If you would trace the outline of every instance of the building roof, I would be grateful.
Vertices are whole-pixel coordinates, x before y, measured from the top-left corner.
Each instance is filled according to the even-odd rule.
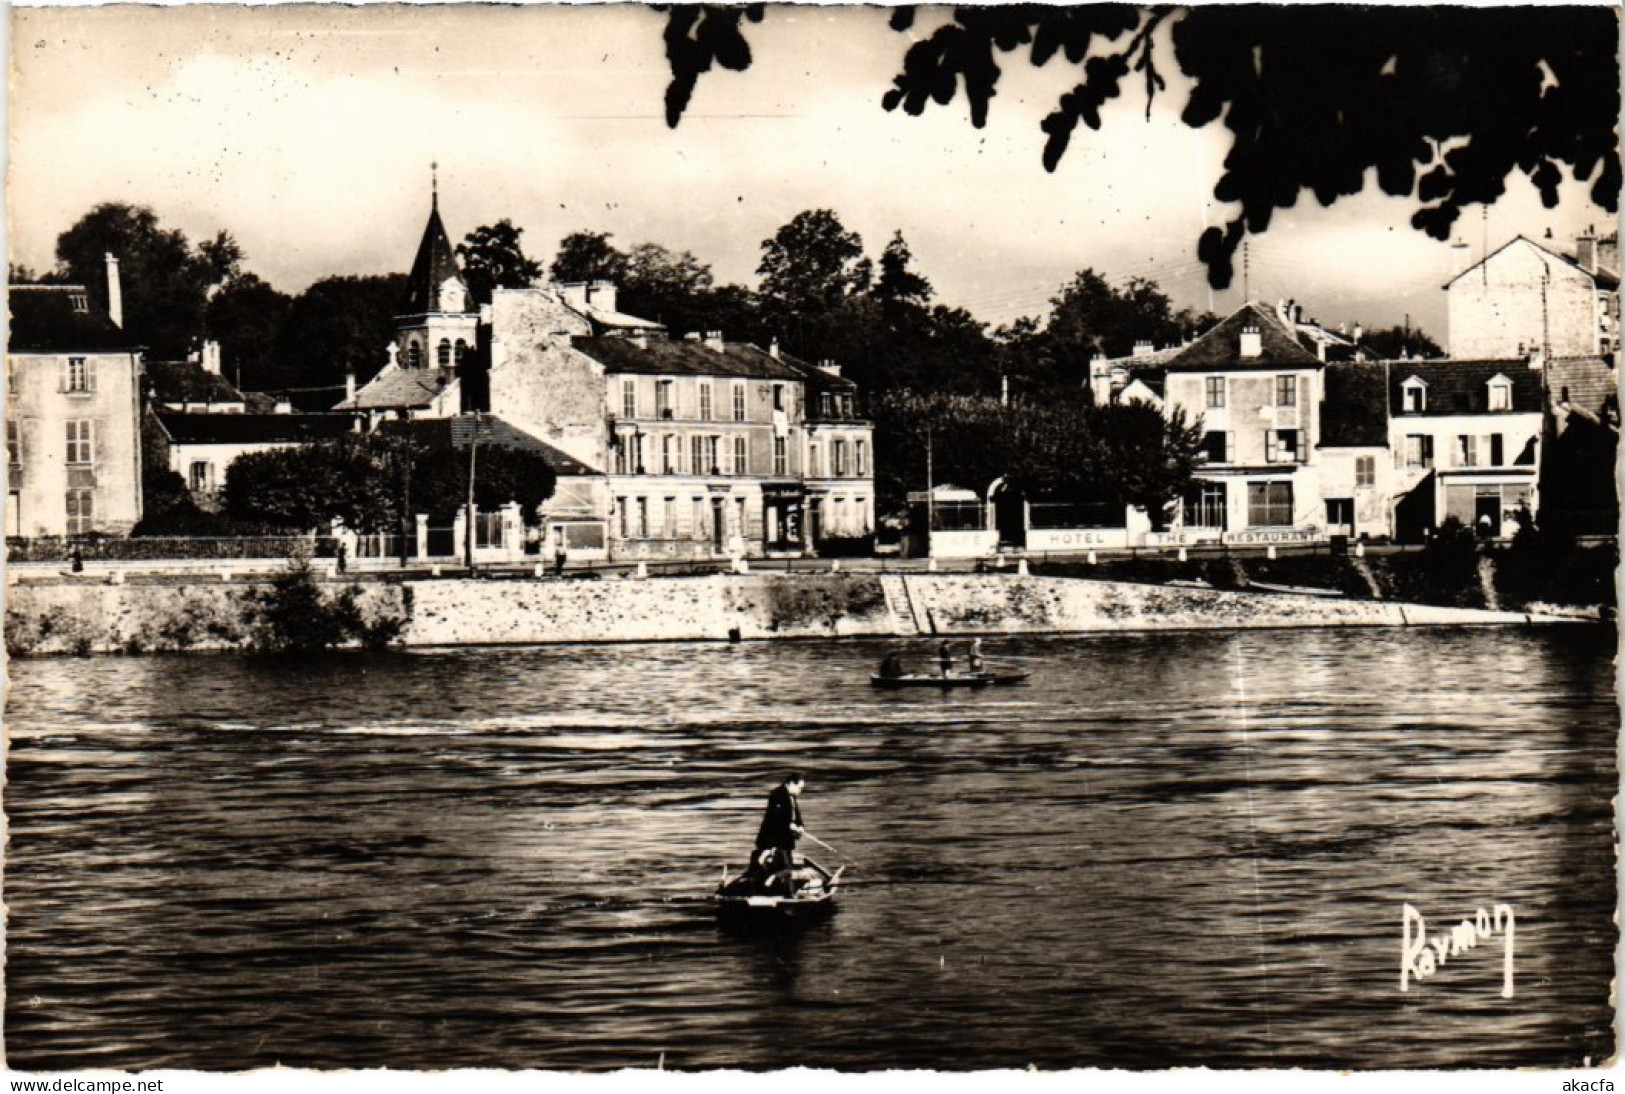
[[[1616,291],[1619,286],[1619,278],[1614,272],[1600,267],[1593,271],[1580,264],[1574,257],[1551,249],[1520,234],[1515,236],[1479,261],[1464,269],[1446,282],[1443,287],[1447,290],[1463,277],[1486,264],[1517,243],[1522,242],[1534,247],[1543,253],[1594,279],[1599,287]]]
[[[467,292],[467,286],[457,264],[454,251],[438,212],[437,196],[432,203],[431,210],[408,280],[407,293],[400,306],[400,315],[418,315],[440,311],[439,298],[440,286],[449,278],[456,278]]]
[[[1548,365],[1548,389],[1554,402],[1561,403],[1566,399],[1570,405],[1600,417],[1611,398],[1617,406],[1619,394],[1619,374],[1608,359],[1600,357],[1580,357],[1576,358],[1553,358]]]
[[[1386,387],[1384,366],[1365,363],[1333,363],[1325,369],[1325,396],[1322,408],[1320,447],[1385,447],[1388,442],[1388,416],[1386,410]]]
[[[184,445],[227,444],[308,443],[349,434],[354,429],[354,419],[344,414],[227,414],[161,412],[155,415],[172,441]]]
[[[1319,368],[1324,365],[1315,355],[1302,347],[1295,332],[1285,326],[1272,308],[1250,301],[1210,330],[1162,361],[1168,371],[1226,371]],[[1255,357],[1243,358],[1240,354],[1240,341],[1243,328],[1256,326],[1261,336],[1261,353]]]
[[[649,337],[640,341],[621,337],[578,337],[572,340],[573,347],[598,362],[610,373],[776,379],[802,381],[806,380],[805,363],[799,369],[752,345],[741,343],[723,343],[720,351],[699,340]]]
[[[91,298],[84,285],[68,284],[51,285],[13,284],[7,287],[10,318],[8,349],[12,352],[54,353],[71,352],[129,352],[137,348],[132,341]]]
[[[155,399],[158,403],[246,403],[245,395],[218,373],[210,372],[194,361],[146,361],[145,371]]]
[[[1489,380],[1502,374],[1512,383],[1511,412],[1541,413],[1543,409],[1541,374],[1523,358],[1494,360],[1445,360],[1388,362],[1388,384],[1393,417],[1426,417],[1488,414]],[[1423,411],[1406,413],[1403,409],[1402,386],[1413,376],[1427,385]]]
[[[477,430],[481,447],[494,447],[533,453],[542,457],[557,475],[590,476],[599,473],[580,461],[500,418],[492,415],[459,415],[449,418],[388,421],[380,425],[379,431],[388,435],[407,436],[420,445],[433,450],[467,450]]]
[[[781,353],[778,360],[800,373],[807,384],[807,390],[815,394],[823,391],[840,392],[856,391],[857,386],[855,382],[844,376],[786,354]]]
[[[354,399],[342,402],[332,409],[409,409],[429,407],[456,379],[456,369],[434,367],[413,369],[395,365],[388,366],[357,392]]]

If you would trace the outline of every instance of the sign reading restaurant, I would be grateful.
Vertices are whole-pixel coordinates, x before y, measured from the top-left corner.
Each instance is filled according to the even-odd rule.
[[[1317,543],[1325,539],[1319,528],[1279,528],[1277,529],[1255,529],[1224,533],[1221,538],[1222,542],[1230,544],[1284,544]]]

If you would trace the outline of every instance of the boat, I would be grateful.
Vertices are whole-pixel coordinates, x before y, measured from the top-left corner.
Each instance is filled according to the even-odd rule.
[[[831,872],[809,857],[799,856],[793,872],[794,890],[790,893],[763,891],[761,877],[745,872],[731,874],[725,867],[723,880],[714,897],[719,917],[726,923],[754,926],[782,925],[821,919],[835,910],[835,900],[845,865]]]
[[[913,687],[959,688],[978,688],[990,686],[1006,686],[1020,683],[1028,679],[1031,673],[1023,671],[985,671],[974,673],[952,673],[946,676],[937,674],[906,673],[899,676],[887,676],[871,673],[871,684],[875,687],[886,689]]]
[[[1308,587],[1262,582],[1254,580],[1247,585],[1249,589],[1281,594],[1309,596],[1328,598],[1344,596],[1342,590],[1316,587]]]

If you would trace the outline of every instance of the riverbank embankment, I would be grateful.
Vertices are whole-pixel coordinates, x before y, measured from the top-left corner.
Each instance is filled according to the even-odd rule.
[[[1293,627],[1507,625],[1573,621],[1552,616],[1397,603],[1009,574],[757,574],[637,580],[444,579],[363,584],[355,588],[357,605],[367,622],[400,621],[398,644],[405,647],[873,636],[900,637]],[[131,653],[243,648],[252,642],[252,600],[267,587],[261,583],[109,584],[84,581],[7,588],[6,641],[12,655],[112,652]]]

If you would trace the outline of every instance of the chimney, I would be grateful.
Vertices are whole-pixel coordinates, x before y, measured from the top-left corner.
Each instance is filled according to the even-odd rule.
[[[1154,343],[1148,340],[1140,340],[1135,343],[1132,356],[1144,356],[1149,355],[1155,352],[1155,347]]]
[[[345,404],[353,404],[356,397],[356,378],[353,369],[347,369],[345,376]]]
[[[602,311],[611,312],[617,311],[618,290],[614,282],[606,280],[596,280],[585,286],[585,301],[591,306]]]
[[[648,350],[648,340],[646,332],[642,330],[638,330],[629,337],[629,341],[639,349],[644,350]]]
[[[706,347],[715,352],[720,353],[724,352],[724,346],[721,331],[706,331],[703,341]]]
[[[831,359],[824,359],[819,362],[819,368],[823,371],[835,377],[840,377],[842,373],[842,367]]]
[[[221,374],[221,344],[215,340],[206,340],[203,344],[201,358],[201,366],[204,371],[217,375]]]
[[[1576,263],[1588,272],[1593,273],[1597,272],[1597,239],[1591,226],[1586,229],[1576,240]]]
[[[119,269],[119,260],[110,252],[106,252],[105,257],[108,287],[108,314],[114,325],[123,328],[123,317],[122,294]]]
[[[559,284],[558,289],[566,304],[577,309],[585,308],[589,302],[589,284],[585,282],[572,282]]]
[[[1617,233],[1598,238],[1596,248],[1596,263],[1599,270],[1604,270],[1617,276],[1619,272],[1619,241]]]
[[[1260,329],[1254,325],[1247,325],[1240,333],[1239,356],[1244,359],[1261,357],[1262,353],[1262,342]]]
[[[285,397],[279,399],[275,402],[274,409],[274,413],[281,415],[291,415],[293,411],[291,402]]]
[[[778,339],[775,337],[771,340],[768,352],[770,357],[776,360],[780,360],[780,345]]]
[[[1356,322],[1352,330],[1352,341],[1357,344],[1362,340],[1364,331],[1362,324]]]

